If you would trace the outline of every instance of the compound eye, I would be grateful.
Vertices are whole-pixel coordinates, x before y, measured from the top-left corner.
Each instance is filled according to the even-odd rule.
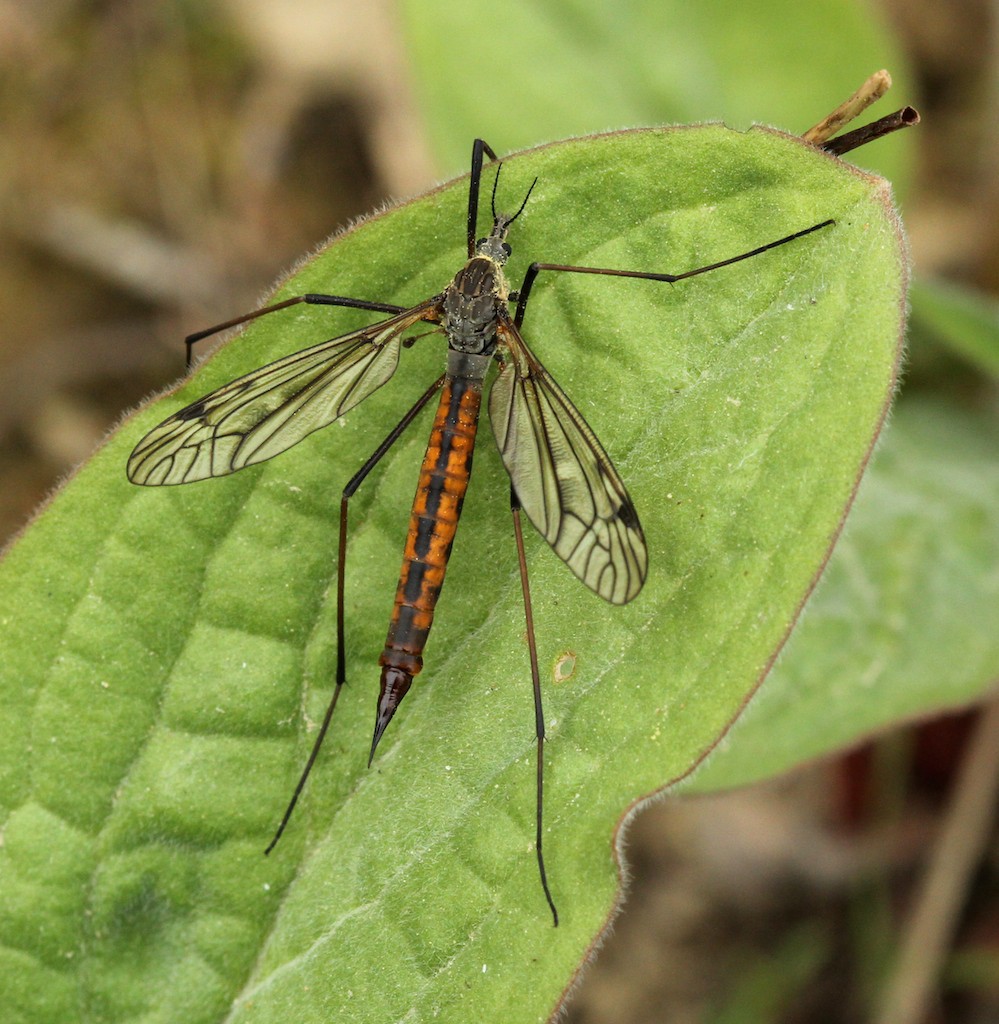
[[[479,238],[476,242],[476,249],[480,248],[484,245],[487,240],[484,236],[483,238]]]
[[[510,256],[512,252],[511,246],[508,243],[504,242],[501,245],[502,249],[506,256]]]

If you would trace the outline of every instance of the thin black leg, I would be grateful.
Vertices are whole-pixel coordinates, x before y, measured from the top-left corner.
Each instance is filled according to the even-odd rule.
[[[469,259],[473,256],[477,237],[478,206],[484,154],[488,156],[491,161],[495,161],[497,156],[490,146],[484,140],[476,138],[473,143],[470,177],[467,225],[467,250]]]
[[[518,328],[522,325],[528,299],[538,273],[544,270],[634,278],[670,283],[676,282],[727,266],[758,255],[835,223],[831,218],[812,226],[733,257],[677,274],[634,271],[544,263],[532,263],[527,271],[521,288],[515,293],[517,301],[514,322]]]
[[[441,375],[419,398],[349,481],[342,492],[340,515],[337,574],[337,660],[334,692],[304,768],[276,832],[264,853],[269,854],[282,836],[307,781],[327,733],[342,688],[345,682],[345,660],[344,585],[349,501],[366,477],[404,432],[444,383],[445,375]]]
[[[540,678],[527,567],[520,516],[521,506],[515,491],[511,485],[510,499],[524,606],[529,655],[533,686],[537,747],[536,776],[536,851],[541,883],[547,901],[553,915],[554,927],[558,926],[558,913],[548,884],[542,848],[543,833],[543,749],[545,734]]]
[[[338,306],[393,314],[403,312],[407,307],[384,303],[331,295],[310,293],[294,297],[272,305],[255,310],[243,315],[191,334],[185,338],[186,352],[186,366],[190,368],[193,356],[193,346],[200,340],[265,315],[301,303]]]

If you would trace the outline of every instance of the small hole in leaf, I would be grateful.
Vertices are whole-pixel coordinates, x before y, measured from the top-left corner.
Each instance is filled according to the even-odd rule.
[[[576,667],[576,656],[574,652],[566,651],[556,659],[553,669],[553,679],[556,685],[567,681],[574,675]]]

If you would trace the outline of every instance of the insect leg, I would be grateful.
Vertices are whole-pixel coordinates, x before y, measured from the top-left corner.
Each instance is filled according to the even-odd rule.
[[[345,682],[345,663],[344,584],[349,500],[370,472],[398,439],[444,383],[445,375],[441,375],[419,398],[349,481],[342,492],[340,518],[337,570],[337,660],[334,692],[304,768],[276,832],[264,853],[269,854],[277,844],[289,821],[316,760],[328,729],[342,688]]]
[[[310,293],[294,297],[256,310],[189,335],[185,338],[186,352],[185,367],[190,368],[193,357],[193,346],[200,340],[270,313],[301,303],[320,305],[330,305],[389,313],[403,313],[407,307],[397,305],[323,294]]]
[[[498,159],[491,147],[483,140],[476,138],[473,143],[470,177],[467,228],[467,236],[468,258],[474,255],[477,231],[478,207],[482,167],[485,153],[493,161]]]
[[[522,324],[528,299],[536,277],[542,270],[625,277],[673,283],[736,263],[783,245],[834,223],[831,218],[822,222],[733,257],[677,274],[661,273],[585,267],[547,263],[532,263],[528,269],[521,287],[515,294],[517,301],[514,323],[519,328]]]
[[[554,926],[558,927],[558,914],[547,880],[542,848],[543,828],[543,747],[545,735],[541,688],[526,559],[520,517],[521,505],[514,489],[511,484],[510,500],[524,605],[527,637],[533,687],[536,726],[537,748],[536,835],[536,851],[541,883],[545,896],[553,915]]]

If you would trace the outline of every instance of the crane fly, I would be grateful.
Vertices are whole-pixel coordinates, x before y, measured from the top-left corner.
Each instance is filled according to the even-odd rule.
[[[492,189],[490,234],[476,241],[480,184],[485,157],[498,160],[485,141],[473,144],[467,220],[467,262],[442,292],[412,307],[320,294],[299,295],[189,336],[187,349],[204,337],[298,303],[349,307],[390,314],[380,321],[293,354],[236,379],[173,414],[138,442],[126,469],[132,483],[153,486],[174,485],[223,476],[278,455],[359,404],[393,377],[408,330],[425,323],[448,340],[446,367],[344,487],[341,500],[337,571],[337,659],[334,691],[301,776],[267,853],[273,849],[288,823],[324,740],[345,678],[344,588],[349,498],[424,407],[438,394],[437,410],[419,477],[387,639],[380,658],[381,680],[368,766],[386,729],[420,670],[469,480],[485,377],[494,362],[498,369],[488,395],[489,418],[510,483],[510,503],[524,605],[535,714],[536,750],[536,855],[542,889],[557,927],[558,914],[547,878],[542,847],[544,716],[520,511],[584,585],[612,604],[625,605],[637,596],[646,580],[649,556],[638,514],[623,482],[593,430],[525,342],[521,330],[535,278],[543,271],[604,275],[672,283],[747,259],[834,223],[827,220],[744,253],[678,274],[532,262],[518,291],[510,291],[503,270],[511,253],[507,233],[527,205],[533,183],[514,215],[496,213],[499,163]]]

